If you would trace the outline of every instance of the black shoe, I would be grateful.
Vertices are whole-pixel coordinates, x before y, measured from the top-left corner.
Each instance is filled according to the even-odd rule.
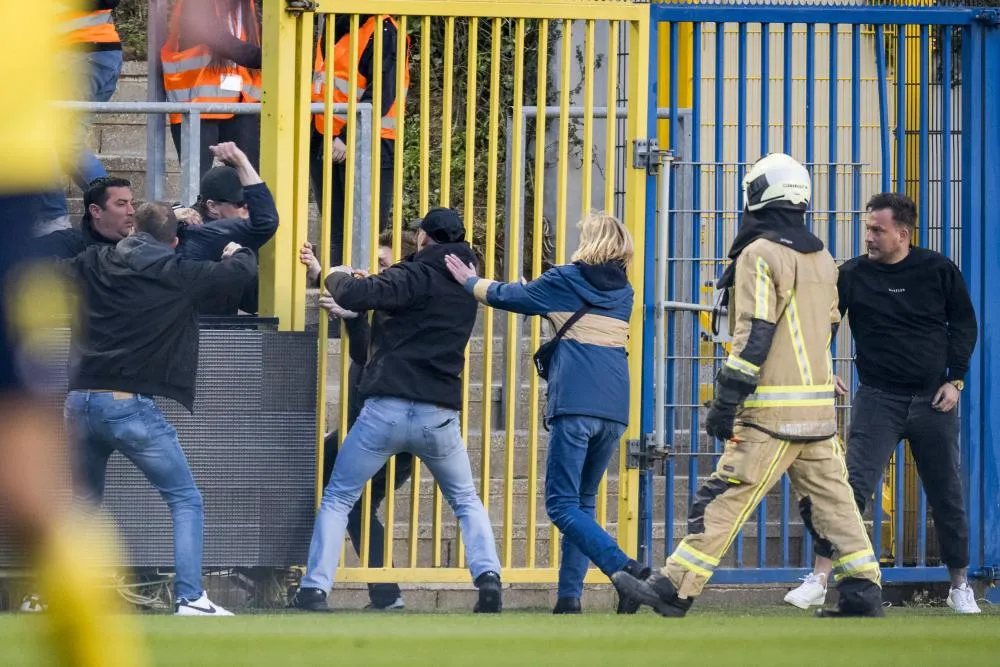
[[[647,580],[639,580],[624,570],[616,573],[612,577],[612,581],[621,598],[649,606],[662,616],[667,617],[683,617],[694,602],[691,598],[679,599],[676,588],[668,578],[654,572]]]
[[[559,597],[552,613],[555,614],[581,614],[582,612],[581,603],[579,598],[567,597]]]
[[[289,602],[288,607],[301,610],[310,611],[328,611],[327,600],[327,594],[323,591],[319,589],[306,587],[298,590]]]
[[[885,613],[883,607],[879,607],[871,609],[858,611],[854,610],[828,609],[820,609],[815,612],[815,617],[820,618],[878,618],[885,617]]]
[[[652,574],[652,570],[648,567],[640,565],[637,561],[629,560],[623,569],[627,573],[639,581],[644,581]],[[616,611],[619,614],[633,614],[637,613],[641,605],[638,599],[630,597],[619,595]]]
[[[479,590],[478,600],[474,607],[474,613],[500,613],[502,608],[501,593],[501,581],[500,576],[495,572],[489,571],[482,574],[475,580],[474,584]]]
[[[849,577],[841,580],[838,584],[839,597],[836,609],[822,610],[816,611],[816,617],[823,618],[875,618],[884,617],[885,613],[882,604],[882,592],[880,587],[872,581],[855,577]]]

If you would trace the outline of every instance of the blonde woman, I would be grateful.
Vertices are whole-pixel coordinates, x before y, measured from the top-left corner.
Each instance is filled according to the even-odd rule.
[[[566,327],[548,363],[548,411],[546,421],[550,431],[545,487],[547,514],[563,535],[557,603],[553,613],[581,613],[580,600],[589,559],[608,576],[622,570],[642,577],[644,568],[628,557],[594,519],[597,489],[628,422],[629,382],[626,347],[634,294],[625,272],[633,257],[633,243],[627,228],[610,214],[593,212],[580,221],[580,245],[570,264],[554,267],[530,283],[502,283],[478,278],[475,267],[450,254],[444,259],[453,277],[482,303],[503,310],[546,317],[558,331]],[[639,604],[634,599],[622,597],[617,611],[634,614]]]

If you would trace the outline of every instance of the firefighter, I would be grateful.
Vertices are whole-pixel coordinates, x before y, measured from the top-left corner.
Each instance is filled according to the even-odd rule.
[[[641,581],[622,571],[612,577],[620,594],[631,596],[667,617],[683,617],[712,576],[746,520],[786,471],[798,495],[810,498],[814,527],[834,548],[834,571],[841,593],[837,609],[818,611],[819,616],[882,616],[880,569],[847,480],[843,448],[836,434],[835,395],[830,344],[839,322],[836,264],[821,241],[806,229],[803,218],[812,192],[808,171],[787,154],[770,154],[756,163],[743,180],[744,203],[743,224],[728,255],[733,261],[721,277],[719,287],[727,289],[732,349],[716,378],[715,396],[706,419],[706,433],[725,441],[725,449],[712,476],[700,487],[688,517],[688,533],[660,571]]]

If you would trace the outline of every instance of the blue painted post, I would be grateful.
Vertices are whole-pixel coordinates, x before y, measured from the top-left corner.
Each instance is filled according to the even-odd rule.
[[[815,158],[814,136],[815,116],[815,23],[808,23],[806,27],[806,84],[805,107],[806,120],[805,137],[805,152],[806,166],[809,172],[811,179],[815,178],[814,164]],[[812,212],[814,205],[811,200],[806,216],[806,225],[811,231],[813,222]]]
[[[941,153],[942,166],[941,171],[942,188],[941,195],[941,211],[942,239],[941,252],[945,255],[951,257],[952,251],[952,107],[952,59],[953,35],[951,26],[943,26],[942,31],[942,45],[941,49],[942,67],[941,93],[942,97],[942,113],[941,134],[942,138]]]
[[[770,119],[769,115],[770,99],[769,91],[770,77],[770,24],[763,22],[760,26],[761,52],[760,78],[761,94],[760,98],[761,102],[760,112],[761,116],[761,132],[760,139],[761,143],[760,156],[766,155],[769,151],[769,131]],[[761,499],[757,515],[757,560],[759,569],[766,567],[767,525],[767,499],[765,494]]]
[[[828,249],[835,257],[837,250],[837,174],[838,152],[838,90],[839,28],[838,24],[830,24],[829,29],[829,71],[828,94],[829,98],[828,121],[828,186],[827,239]],[[836,353],[836,344],[834,340],[834,353]]]
[[[672,21],[669,25],[670,46],[669,53],[669,85],[670,125],[669,148],[676,151],[679,144],[680,127],[678,110],[679,56],[679,24]],[[670,178],[670,196],[668,202],[660,202],[660,206],[670,206],[667,268],[668,266],[667,290],[668,300],[677,300],[676,283],[677,264],[674,260],[678,255],[676,248],[677,221],[678,217],[674,212],[675,190],[675,182],[673,168],[668,172],[664,172],[659,178]],[[667,319],[667,335],[666,394],[668,403],[672,406],[676,405],[676,366],[674,358],[677,354],[676,315],[675,311],[669,311]],[[666,421],[667,431],[671,438],[676,431],[676,425],[679,415],[679,408],[671,407]],[[689,509],[693,499],[693,487],[697,481],[689,478]],[[668,501],[673,503],[674,497],[670,496]]]
[[[736,180],[737,196],[737,226],[741,226],[743,205],[741,191],[742,180],[745,171],[746,155],[746,108],[747,76],[746,69],[747,23],[740,23],[738,27],[738,80],[737,84],[738,106],[737,145],[737,176]],[[744,535],[741,529],[736,538],[736,567],[740,568],[744,567]]]
[[[878,84],[879,114],[881,158],[881,188],[883,192],[891,191],[891,146],[889,116],[888,84],[885,42],[885,29],[883,25],[876,25],[875,55]]]
[[[692,228],[691,233],[693,254],[691,286],[691,303],[701,303],[701,215],[698,211],[702,208],[701,193],[701,104],[701,23],[694,23],[692,30],[692,95],[691,128],[692,144],[691,148],[693,201]],[[700,343],[700,324],[698,314],[692,312],[689,316],[691,320],[690,332],[693,352],[691,361],[692,373],[690,392],[691,413],[690,448],[692,454],[689,465],[689,478],[697,482],[698,474],[698,458],[700,436],[699,403],[699,384],[700,364],[698,360]],[[693,494],[690,501],[693,504]]]
[[[646,186],[645,238],[643,282],[651,288],[644,290],[643,359],[653,359],[655,341],[654,328],[656,301],[654,291],[651,287],[655,284],[656,270],[656,243],[651,240],[656,239],[657,197],[656,176],[648,175]],[[647,103],[647,138],[657,137],[657,123],[658,53],[656,47],[658,36],[659,22],[650,20],[650,44],[647,77],[649,92]],[[654,411],[664,409],[663,405],[654,405],[654,382],[662,382],[664,378],[654,378],[652,363],[643,363],[642,368],[642,408],[641,413],[642,433],[653,432]],[[641,476],[640,494],[647,511],[640,533],[644,548],[645,561],[648,566],[652,565],[653,526],[652,505],[653,490],[652,486],[653,478],[651,473],[646,473]],[[672,509],[670,490],[672,479],[669,472],[673,460],[669,460],[667,465],[668,471],[666,484],[668,492],[666,505],[668,517]]]
[[[896,100],[897,104],[896,125],[896,192],[906,192],[906,40],[906,26],[901,24],[897,26],[896,77]]]
[[[851,146],[852,176],[852,236],[851,257],[857,256],[860,252],[861,222],[860,216],[861,198],[861,139],[860,135],[861,125],[861,26],[855,24],[852,28],[852,123]]]
[[[920,30],[920,88],[919,93],[920,115],[919,144],[919,207],[918,218],[920,222],[920,247],[928,247],[930,237],[929,192],[929,91],[929,26],[923,25]],[[926,566],[926,542],[927,502],[922,483],[918,489],[917,548],[918,566]],[[946,188],[946,183],[941,185]]]
[[[793,123],[792,102],[792,94],[793,72],[792,64],[793,46],[793,25],[785,22],[784,27],[783,52],[783,93],[782,140],[783,152],[792,155],[792,127]],[[789,532],[791,492],[789,478],[787,474],[782,477],[781,493],[782,497],[782,568],[790,568],[790,536]]]

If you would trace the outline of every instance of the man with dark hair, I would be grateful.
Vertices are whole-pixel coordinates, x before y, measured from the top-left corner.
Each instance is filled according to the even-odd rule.
[[[980,613],[967,579],[969,558],[968,531],[960,467],[958,402],[977,337],[976,316],[961,273],[950,259],[932,250],[911,246],[916,224],[916,208],[911,198],[899,192],[874,195],[867,205],[866,242],[867,255],[854,258],[841,266],[838,283],[840,313],[848,315],[856,347],[855,363],[861,382],[853,401],[846,456],[849,479],[858,506],[863,513],[899,440],[907,439],[931,507],[943,561],[949,570],[951,585],[947,604],[958,613]],[[801,608],[823,604],[831,568],[829,542],[815,539],[816,566],[805,582],[786,596],[785,601]],[[799,503],[806,525],[811,527],[811,506],[806,499]],[[847,394],[847,387],[835,376],[839,394]]]
[[[32,240],[33,254],[40,257],[73,258],[91,245],[112,245],[132,233],[135,212],[130,181],[124,178],[102,177],[91,182],[83,194],[84,211],[79,228],[60,229]]]
[[[208,294],[239,291],[257,270],[253,253],[233,243],[226,247],[219,261],[192,261],[175,254],[177,221],[170,205],[160,202],[144,204],[135,215],[136,233],[113,245],[94,245],[60,265],[79,282],[86,306],[72,335],[73,363],[65,406],[66,426],[74,447],[73,473],[76,498],[86,503],[101,504],[108,458],[116,450],[133,462],[157,489],[171,509],[174,533],[176,615],[230,615],[227,611],[209,601],[201,585],[201,567],[204,513],[201,494],[196,486],[174,428],[167,421],[153,397],[167,397],[193,410],[199,339],[197,302]]]

